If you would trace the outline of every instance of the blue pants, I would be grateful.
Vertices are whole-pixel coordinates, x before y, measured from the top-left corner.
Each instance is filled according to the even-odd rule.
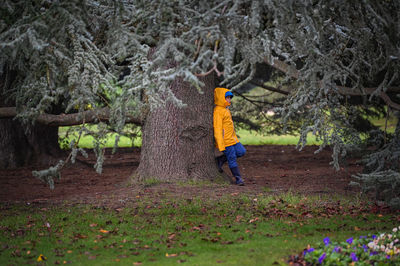
[[[226,155],[228,162],[229,168],[233,168],[238,166],[236,159],[244,155],[245,155],[246,151],[243,145],[240,142],[236,144],[231,146],[225,147],[225,151],[222,152]]]

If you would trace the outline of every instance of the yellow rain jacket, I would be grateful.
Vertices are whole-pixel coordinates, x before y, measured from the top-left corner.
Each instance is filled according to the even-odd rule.
[[[239,140],[235,133],[232,117],[230,112],[228,108],[227,108],[230,104],[226,101],[225,97],[225,93],[229,91],[228,89],[224,88],[216,87],[214,93],[214,101],[216,106],[214,107],[213,122],[215,142],[216,146],[220,151],[224,151],[226,147],[234,145],[239,142]]]

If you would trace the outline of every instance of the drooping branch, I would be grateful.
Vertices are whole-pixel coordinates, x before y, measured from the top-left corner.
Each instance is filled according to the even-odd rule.
[[[289,95],[290,93],[286,91],[282,90],[279,89],[274,87],[268,86],[256,81],[252,81],[249,83],[251,83],[257,86],[267,90],[270,91],[275,92],[286,95]]]
[[[248,119],[238,116],[232,116],[233,121],[236,122],[243,123],[249,126],[250,129],[253,130],[257,131],[261,129],[261,126],[255,123]]]
[[[283,72],[293,78],[298,79],[299,75],[299,71],[295,68],[278,59],[273,59],[272,61],[265,57],[264,61],[268,64],[277,69]],[[337,86],[338,92],[343,95],[356,96],[361,96],[370,95],[375,92],[377,88],[364,88],[360,89],[341,86]],[[378,94],[386,104],[396,110],[400,110],[400,104],[394,103],[386,93],[382,91]],[[387,92],[395,92],[400,93],[400,87],[392,87],[387,89]]]
[[[264,62],[288,75],[293,78],[296,79],[300,78],[299,77],[299,71],[294,67],[290,65],[289,65],[282,61],[274,58],[274,59],[271,60],[267,58],[264,58]]]
[[[79,113],[53,115],[55,114],[41,114],[34,120],[38,123],[50,126],[68,126],[79,125],[83,123],[90,123],[104,121],[109,121],[110,117],[110,108],[102,108],[95,110],[89,110]],[[17,112],[15,107],[0,107],[0,118],[12,118],[16,116]],[[126,118],[126,123],[132,123],[138,125],[142,125],[143,122],[141,118],[131,116],[127,115]]]
[[[384,101],[387,105],[397,110],[400,110],[400,104],[398,104],[392,101],[388,95],[384,92],[382,92],[381,91],[380,96]]]

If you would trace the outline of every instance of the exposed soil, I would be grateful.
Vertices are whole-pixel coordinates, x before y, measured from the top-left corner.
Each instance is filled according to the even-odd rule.
[[[308,146],[302,151],[296,150],[294,146],[246,146],[247,154],[238,160],[246,185],[242,187],[230,184],[214,184],[198,186],[194,185],[170,184],[156,184],[151,186],[135,185],[129,184],[128,180],[138,166],[140,157],[140,148],[120,149],[114,154],[107,150],[102,174],[97,174],[93,168],[95,161],[92,153],[87,160],[80,156],[77,163],[66,166],[62,171],[62,178],[55,181],[55,190],[50,190],[48,186],[36,178],[32,176],[32,170],[38,170],[37,166],[6,170],[0,170],[0,202],[46,203],[71,202],[87,202],[100,205],[107,204],[117,205],[132,201],[145,195],[159,196],[168,193],[173,193],[177,196],[188,197],[198,196],[219,197],[225,194],[232,194],[249,193],[253,194],[266,193],[275,193],[289,191],[308,194],[335,194],[350,195],[359,193],[358,189],[349,186],[351,175],[361,171],[361,167],[354,159],[350,161],[339,171],[335,171],[330,164],[331,158],[331,152],[328,148],[318,154],[314,154],[318,147]],[[231,176],[228,167],[224,166],[225,172]]]

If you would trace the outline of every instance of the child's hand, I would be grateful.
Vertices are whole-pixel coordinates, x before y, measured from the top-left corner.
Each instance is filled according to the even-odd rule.
[[[224,154],[224,153],[220,151],[216,148],[215,149],[215,153],[214,151],[215,156],[219,156]]]

